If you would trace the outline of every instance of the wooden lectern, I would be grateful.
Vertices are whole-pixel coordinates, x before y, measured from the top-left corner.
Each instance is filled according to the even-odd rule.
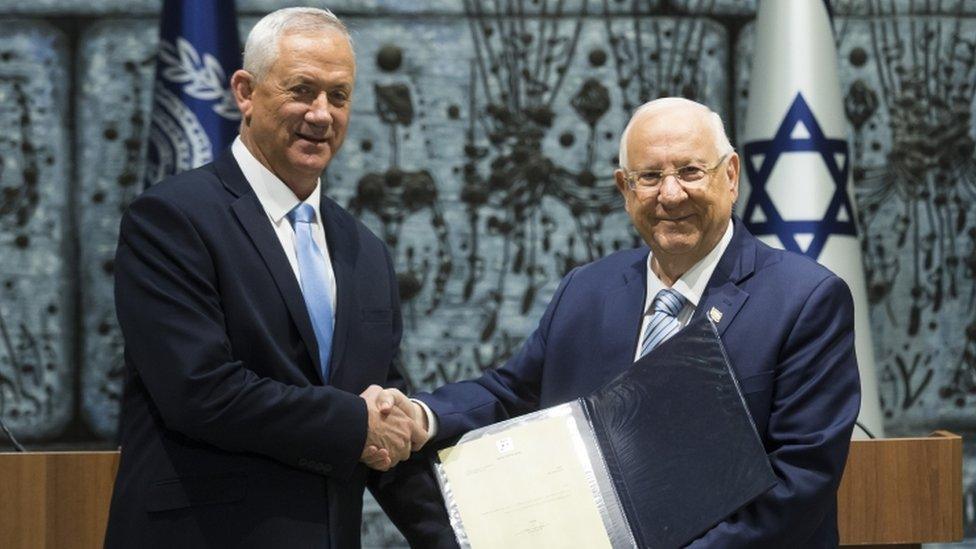
[[[962,438],[946,431],[937,431],[928,437],[863,440],[852,440],[849,457],[838,495],[838,525],[841,545],[853,547],[919,547],[920,543],[960,542],[963,537],[962,494]]]
[[[119,458],[118,451],[101,452],[84,452],[0,453],[0,547],[7,549],[76,548],[102,548],[112,490]]]
[[[940,430],[927,438],[852,440],[850,455],[838,495],[838,525],[842,545],[854,547],[916,547],[921,543],[958,541],[962,539],[962,442],[960,437]],[[118,452],[54,452],[42,453],[0,454],[0,548],[97,548],[102,546],[112,489],[119,458]]]

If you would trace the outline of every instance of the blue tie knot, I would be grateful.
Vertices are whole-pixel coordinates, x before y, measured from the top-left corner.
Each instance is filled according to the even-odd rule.
[[[662,289],[656,295],[652,303],[652,310],[665,313],[675,318],[683,307],[686,299],[679,293],[672,289]]]
[[[312,223],[315,218],[315,213],[314,209],[310,204],[302,202],[298,204],[295,208],[288,212],[287,217],[293,227],[297,223]]]

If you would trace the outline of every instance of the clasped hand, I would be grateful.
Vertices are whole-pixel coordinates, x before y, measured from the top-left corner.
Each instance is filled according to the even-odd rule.
[[[368,413],[368,429],[365,446],[360,461],[374,469],[385,471],[408,458],[411,452],[419,450],[426,442],[428,438],[426,414],[420,405],[408,399],[403,393],[396,389],[385,389],[376,385],[370,385],[360,396],[366,401]]]

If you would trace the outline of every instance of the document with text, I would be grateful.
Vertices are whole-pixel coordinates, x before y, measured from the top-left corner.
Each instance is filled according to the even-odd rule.
[[[505,548],[572,547],[608,548],[612,546],[600,513],[602,500],[592,486],[594,476],[589,456],[581,438],[575,416],[563,414],[518,424],[498,433],[486,435],[442,451],[440,455],[442,469],[454,498],[471,547],[475,549]]]

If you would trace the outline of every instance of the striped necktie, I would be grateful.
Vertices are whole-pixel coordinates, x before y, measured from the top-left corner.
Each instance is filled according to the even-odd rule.
[[[320,365],[324,382],[329,383],[329,363],[331,352],[333,332],[332,305],[328,287],[324,256],[313,239],[311,225],[315,220],[315,212],[313,207],[306,203],[300,203],[288,213],[287,217],[295,232],[295,247],[303,296],[319,348]]]
[[[663,289],[658,292],[653,301],[650,308],[652,312],[641,344],[640,359],[662,342],[666,340],[680,330],[681,326],[677,318],[686,301],[684,297],[673,289]]]

